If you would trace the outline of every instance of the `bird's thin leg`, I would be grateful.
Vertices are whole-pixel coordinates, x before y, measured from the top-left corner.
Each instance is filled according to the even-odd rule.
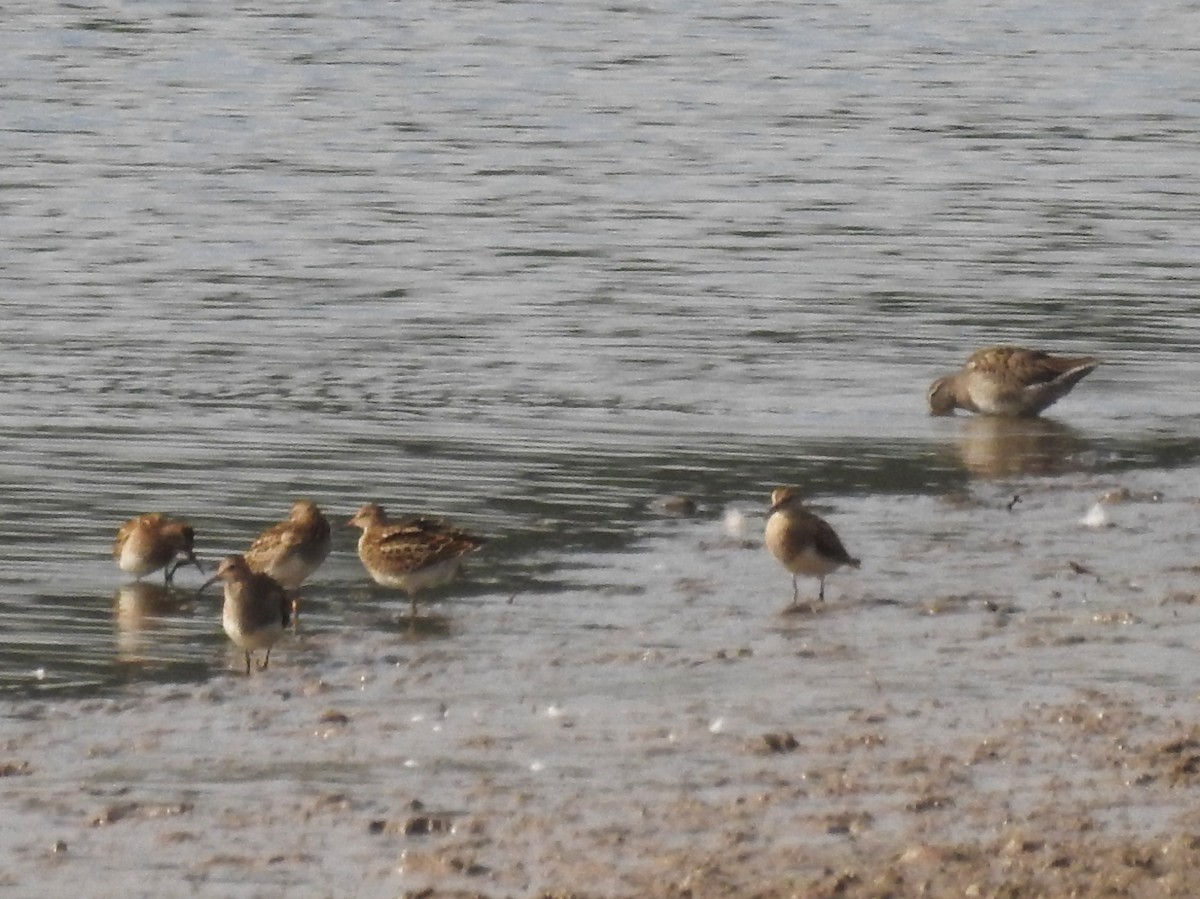
[[[245,653],[245,663],[246,661],[245,673],[248,677],[251,673],[251,653],[247,650]]]
[[[798,585],[796,575],[793,574],[792,582],[793,584],[793,590],[792,607],[796,607],[799,603],[798,592]]]
[[[263,661],[262,663],[258,665],[258,670],[265,671],[268,667],[269,663],[270,647],[268,647]]]
[[[819,590],[819,601],[824,603],[824,577],[822,576],[819,580],[820,585]]]

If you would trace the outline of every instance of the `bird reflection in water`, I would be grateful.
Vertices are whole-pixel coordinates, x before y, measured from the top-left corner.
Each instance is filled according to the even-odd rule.
[[[1055,420],[1040,418],[1004,418],[988,416],[974,416],[962,420],[954,447],[961,463],[971,474],[981,478],[1059,474],[1078,469],[1080,465],[1079,455],[1086,447],[1085,440],[1073,429]]]
[[[152,660],[156,632],[164,627],[170,618],[191,614],[193,606],[184,598],[185,594],[153,581],[134,581],[119,586],[114,595],[113,610],[116,627],[117,653],[118,661],[126,663],[144,663]]]

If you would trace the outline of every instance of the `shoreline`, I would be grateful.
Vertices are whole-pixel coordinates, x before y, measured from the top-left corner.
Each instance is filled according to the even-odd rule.
[[[1117,527],[1095,532],[1076,523],[1096,484],[1026,486],[1018,516],[982,504],[877,496],[837,502],[838,526],[872,552],[862,571],[831,578],[828,602],[784,615],[791,582],[755,541],[714,539],[715,521],[680,522],[622,552],[563,559],[571,588],[518,595],[447,595],[423,607],[422,629],[411,632],[395,604],[358,596],[340,628],[323,628],[321,615],[276,647],[268,672],[233,674],[237,653],[226,647],[230,669],[201,684],[130,684],[104,697],[5,700],[1,771],[7,799],[0,895],[67,894],[85,882],[99,895],[451,897],[785,897],[1183,895],[1200,874],[1200,698],[1188,674],[1198,627],[1189,622],[1191,568],[1161,566],[1161,550],[1191,499],[1120,508]]]

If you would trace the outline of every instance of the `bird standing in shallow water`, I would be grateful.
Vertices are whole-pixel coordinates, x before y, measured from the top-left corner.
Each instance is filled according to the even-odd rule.
[[[139,578],[158,569],[164,569],[164,583],[171,584],[175,571],[186,561],[194,564],[202,574],[204,570],[193,551],[195,536],[194,529],[185,522],[157,513],[146,513],[128,520],[119,529],[113,547],[113,555],[122,571]],[[178,555],[184,556],[183,560],[175,561]]]
[[[951,415],[956,408],[987,415],[1014,417],[1036,416],[1071,391],[1074,386],[1101,363],[1093,357],[1058,357],[1043,352],[1012,346],[997,346],[981,349],[972,354],[958,373],[934,380],[927,393],[930,414]]]
[[[796,575],[803,574],[818,578],[820,583],[818,600],[824,602],[824,583],[826,575],[843,566],[859,567],[861,561],[850,556],[833,528],[824,520],[804,507],[798,489],[793,487],[780,487],[773,491],[765,533],[765,543],[774,556],[792,573],[793,590],[792,609],[799,605]]]
[[[467,556],[486,543],[486,539],[433,518],[414,518],[396,522],[389,522],[383,509],[374,502],[363,506],[347,524],[362,529],[358,544],[358,553],[367,572],[379,584],[404,590],[410,598],[412,619],[416,620],[417,594],[420,590],[446,583],[456,576]]]
[[[283,586],[268,575],[252,571],[242,555],[233,555],[223,560],[214,576],[202,586],[201,590],[218,580],[224,581],[224,599],[222,611],[223,628],[232,641],[245,652],[246,674],[251,674],[251,652],[263,648],[267,652],[258,670],[267,670],[271,647],[278,641],[289,624],[292,603]]]
[[[331,548],[331,535],[328,521],[317,506],[308,500],[298,500],[292,505],[288,518],[264,530],[254,541],[245,554],[245,559],[251,570],[269,575],[285,588],[296,589],[326,560]]]

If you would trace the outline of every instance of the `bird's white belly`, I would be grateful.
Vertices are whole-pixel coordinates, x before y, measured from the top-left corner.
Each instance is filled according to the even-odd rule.
[[[239,647],[246,650],[255,650],[269,648],[275,644],[283,634],[284,630],[281,619],[273,622],[264,627],[260,627],[250,631],[244,631],[240,625],[235,615],[223,614],[222,624],[225,631],[231,640]]]
[[[122,549],[118,562],[118,567],[124,572],[139,577],[152,572],[164,566],[157,564],[144,554],[137,551],[130,540]]]
[[[969,384],[967,392],[970,399],[977,409],[985,414],[999,416],[1011,416],[1020,415],[1024,408],[1022,391],[1003,388],[985,379],[978,379]]]
[[[298,556],[292,556],[279,561],[267,568],[265,572],[284,587],[288,589],[298,588],[317,567]]]
[[[449,559],[414,571],[404,572],[396,572],[373,567],[369,572],[374,580],[381,585],[402,590],[410,594],[426,589],[442,585],[451,581],[460,569],[462,562],[458,559]]]
[[[795,574],[802,574],[814,577],[824,577],[838,568],[842,563],[830,560],[817,552],[813,547],[809,546],[787,560],[785,564],[789,571]]]

